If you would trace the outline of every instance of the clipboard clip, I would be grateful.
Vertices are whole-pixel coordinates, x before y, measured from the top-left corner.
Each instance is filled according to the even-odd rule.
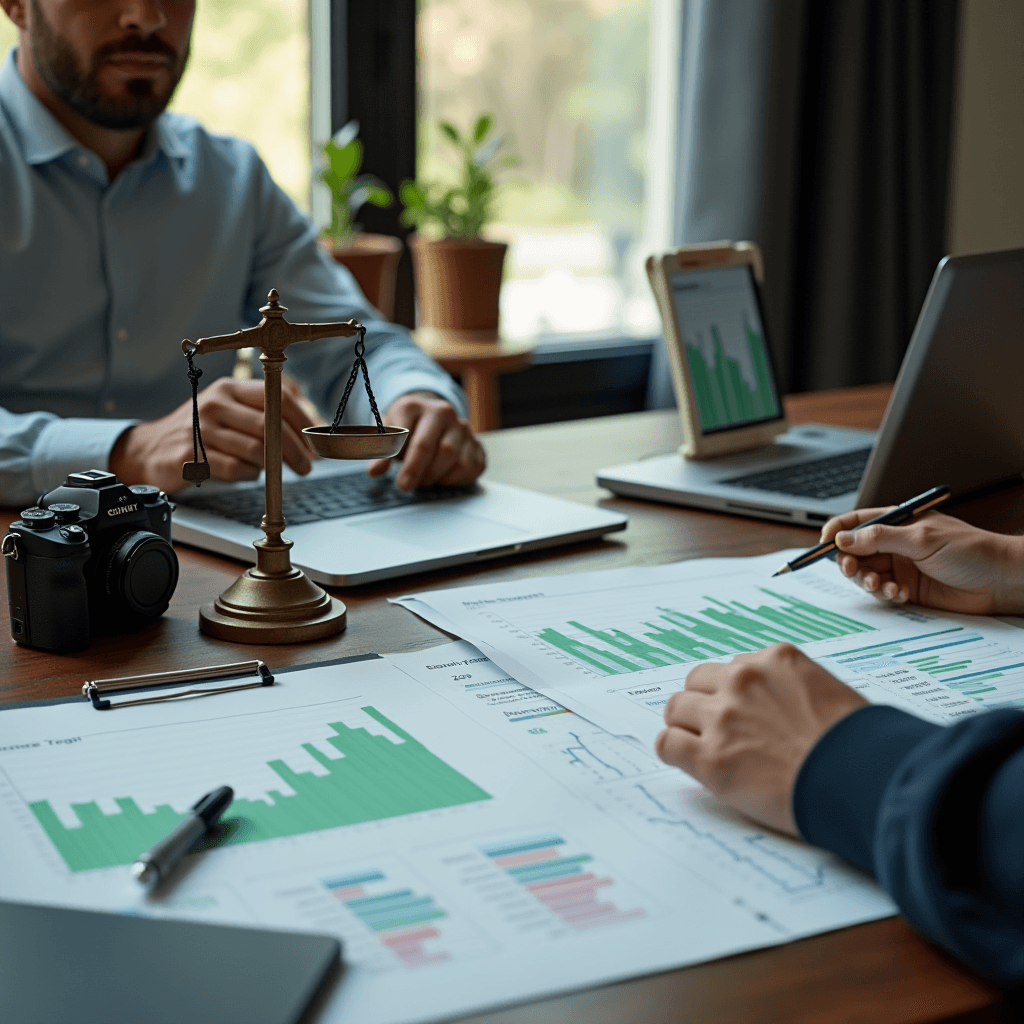
[[[261,659],[222,665],[163,672],[86,682],[82,688],[83,697],[91,702],[96,711],[135,705],[185,700],[227,692],[273,685],[274,677],[265,663]],[[152,689],[174,687],[211,680],[230,680],[245,676],[256,676],[246,681],[215,686],[190,688],[186,690],[112,702],[104,697],[108,694],[143,691]]]

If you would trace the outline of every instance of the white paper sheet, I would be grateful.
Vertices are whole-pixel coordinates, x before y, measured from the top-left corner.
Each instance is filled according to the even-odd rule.
[[[454,634],[471,641],[515,678],[609,730],[634,736],[649,746],[662,727],[663,708],[671,694],[682,688],[689,669],[700,660],[727,661],[738,652],[789,639],[873,702],[893,704],[942,723],[992,707],[1024,705],[1024,637],[1018,629],[992,618],[941,614],[914,607],[888,608],[860,590],[827,561],[774,580],[770,575],[795,552],[786,551],[756,558],[694,560],[670,565],[526,579],[417,594],[396,601]]]
[[[433,1020],[679,966],[887,915],[892,905],[873,884],[819,852],[755,829],[716,805],[682,775],[662,767],[633,742],[606,734],[505,678],[461,643],[410,656],[282,673],[272,688],[222,694],[197,701],[97,712],[86,702],[0,712],[0,894],[5,898],[119,912],[331,932],[342,939],[348,968],[321,1019],[379,1024]],[[190,858],[166,894],[145,895],[125,866],[202,794],[224,783],[236,788],[226,840]]]

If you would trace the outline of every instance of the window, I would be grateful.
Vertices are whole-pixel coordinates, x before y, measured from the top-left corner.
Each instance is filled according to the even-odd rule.
[[[307,0],[202,0],[197,6],[190,60],[170,109],[196,116],[210,131],[242,137],[255,145],[275,180],[301,208],[308,211],[310,194],[309,71],[309,39],[307,25]]]
[[[651,337],[660,331],[643,266],[647,251],[643,244],[648,70],[651,35],[649,0],[421,0],[419,17],[420,81],[419,173],[423,178],[444,180],[452,163],[435,124],[442,117],[465,129],[483,112],[492,112],[520,166],[507,173],[494,222],[486,236],[510,243],[502,295],[502,331],[509,337],[571,338],[585,344],[597,337]]]

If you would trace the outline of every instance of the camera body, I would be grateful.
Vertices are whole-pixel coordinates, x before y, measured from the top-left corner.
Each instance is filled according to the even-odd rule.
[[[165,612],[178,580],[178,561],[170,542],[172,505],[161,491],[148,485],[124,486],[111,472],[90,470],[69,475],[64,484],[40,498],[39,506],[23,511],[20,519],[12,523],[2,545],[6,565],[12,637],[19,644],[55,651],[68,651],[86,647],[94,634],[130,628]]]

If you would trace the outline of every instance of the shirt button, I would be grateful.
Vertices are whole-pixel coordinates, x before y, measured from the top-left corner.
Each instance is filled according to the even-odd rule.
[[[113,412],[116,407],[116,403],[113,399],[109,399],[104,402],[104,410],[109,413]]]
[[[88,157],[83,154],[78,157],[77,162],[80,167],[85,168],[89,166],[90,161]]]
[[[126,329],[122,328],[117,331],[117,339],[122,342],[127,340],[128,336],[128,333]]]

